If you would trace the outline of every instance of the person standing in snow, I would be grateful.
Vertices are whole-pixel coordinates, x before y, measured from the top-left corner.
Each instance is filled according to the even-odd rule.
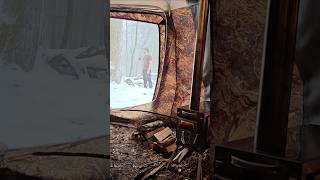
[[[150,89],[151,88],[152,88],[151,74],[152,58],[150,54],[149,55],[149,50],[148,48],[144,48],[144,53],[142,65],[143,66],[142,68],[143,72],[142,72],[143,74],[144,88],[147,88],[147,83]]]

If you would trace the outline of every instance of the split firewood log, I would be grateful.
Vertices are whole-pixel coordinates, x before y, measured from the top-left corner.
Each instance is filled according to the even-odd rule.
[[[148,139],[150,138],[155,134],[163,130],[164,128],[165,130],[165,127],[161,127],[159,128],[158,128],[152,131],[145,134],[144,135],[145,138]]]
[[[168,127],[166,127],[166,128],[158,132],[153,135],[158,143],[159,142],[160,142],[167,138],[169,136],[173,134],[173,131]]]

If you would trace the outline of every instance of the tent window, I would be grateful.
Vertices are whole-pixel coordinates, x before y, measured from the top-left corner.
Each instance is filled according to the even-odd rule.
[[[134,106],[152,102],[158,77],[159,55],[159,25],[145,22],[122,19],[112,18],[110,20],[110,101],[111,108],[121,108]]]

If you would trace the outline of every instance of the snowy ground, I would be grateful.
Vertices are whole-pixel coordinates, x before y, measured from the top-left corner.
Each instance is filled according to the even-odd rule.
[[[108,127],[106,107],[107,98],[106,85],[106,80],[96,79],[92,79],[86,74],[78,73],[79,77],[78,80],[71,76],[59,74],[56,70],[49,66],[46,60],[54,55],[62,53],[69,59],[73,67],[78,70],[79,68],[74,62],[75,59],[81,65],[81,61],[74,58],[82,49],[65,52],[60,50],[40,53],[36,60],[34,68],[31,72],[25,72],[14,64],[0,64],[0,80],[1,84],[0,89],[0,112],[1,116],[0,135],[0,141],[10,149],[48,145],[75,141],[99,136],[108,134]],[[103,63],[106,61],[105,57],[100,56],[90,57],[101,59]]]
[[[152,76],[153,87],[151,88],[144,88],[143,85],[143,79],[140,77],[123,77],[121,83],[117,84],[116,82],[110,82],[110,107],[113,108],[124,108],[147,103],[152,102],[153,97],[155,89],[156,79],[156,75]]]

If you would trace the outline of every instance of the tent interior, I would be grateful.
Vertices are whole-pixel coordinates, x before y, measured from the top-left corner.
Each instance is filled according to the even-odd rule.
[[[197,89],[200,93],[200,109],[209,119],[209,123],[206,136],[208,149],[201,155],[190,149],[180,164],[171,165],[171,168],[162,168],[162,162],[172,158],[157,148],[142,132],[141,128],[146,124],[160,120],[174,131],[178,128],[175,117],[179,116],[179,108],[188,106],[190,102],[193,68],[196,51],[197,34],[200,21],[200,1],[194,0],[171,0],[139,1],[111,0],[110,17],[116,19],[130,20],[155,24],[159,26],[159,62],[157,78],[152,99],[143,103],[114,109],[111,102],[111,141],[111,175],[116,178],[123,179],[140,178],[152,170],[157,170],[151,177],[158,179],[169,176],[175,179],[193,179],[198,178],[199,162],[201,158],[202,177],[209,179],[214,177],[218,179],[228,178],[216,175],[219,170],[218,156],[226,158],[223,153],[214,154],[221,146],[222,152],[227,151],[223,144],[231,142],[240,142],[248,139],[264,145],[271,152],[279,146],[282,152],[281,157],[292,158],[302,157],[302,150],[306,143],[301,138],[307,131],[303,131],[302,125],[308,124],[308,116],[304,112],[306,93],[304,93],[306,86],[302,64],[292,62],[287,65],[288,71],[281,67],[287,64],[266,64],[270,46],[270,57],[276,59],[280,57],[273,54],[272,44],[282,49],[278,54],[291,49],[290,53],[283,55],[288,59],[293,59],[294,53],[295,28],[287,24],[288,19],[267,18],[272,17],[272,11],[280,17],[289,17],[292,24],[298,23],[297,12],[299,8],[293,8],[287,11],[279,12],[277,6],[287,7],[283,4],[272,5],[268,10],[268,1],[263,0],[235,1],[220,0],[210,1],[206,30],[206,39],[201,41],[205,46],[202,86]],[[286,31],[290,34],[294,34],[286,39],[277,37],[268,41],[264,37],[272,37],[285,30],[280,28],[276,29],[280,23],[290,26]],[[260,162],[256,159],[247,161],[228,158],[224,161],[239,162],[240,168],[249,168],[252,162]],[[277,120],[264,124],[263,120],[268,118]],[[275,28],[274,34],[268,33],[267,28]],[[239,171],[234,170],[234,174],[246,176]],[[287,6],[298,7],[295,1]],[[139,86],[139,83],[131,82],[131,86]],[[270,137],[259,135],[264,133],[271,135]],[[288,81],[281,81],[282,75]],[[110,44],[111,49],[118,44]],[[271,116],[261,113],[270,112]],[[277,117],[284,117],[284,121]],[[319,163],[313,167],[320,167]],[[222,172],[228,174],[228,170]],[[126,94],[129,98],[131,93]],[[111,52],[111,63],[113,57]]]
[[[34,0],[30,3],[19,4],[18,0],[4,0],[5,4],[13,5],[13,10],[0,9],[0,56],[1,72],[18,71],[27,78],[27,73],[51,73],[54,77],[49,88],[37,88],[61,93],[70,99],[59,98],[46,95],[56,107],[47,112],[40,112],[27,105],[21,105],[19,110],[50,116],[45,124],[44,134],[51,133],[50,143],[40,135],[34,136],[40,140],[31,147],[24,147],[32,132],[19,137],[19,148],[4,152],[0,142],[0,174],[9,174],[8,169],[32,179],[108,179],[109,166],[111,179],[216,179],[301,179],[301,175],[313,179],[319,178],[320,166],[320,151],[318,123],[318,88],[316,59],[314,54],[317,38],[310,38],[309,33],[316,33],[304,29],[299,26],[312,29],[318,20],[307,17],[311,4],[298,7],[298,0],[207,0],[110,0],[110,13],[105,11],[104,1],[79,0],[57,1],[46,1]],[[11,79],[3,82],[18,89],[22,86]],[[11,130],[0,126],[0,140],[2,134],[11,135]],[[63,127],[50,125],[55,120],[66,122]],[[4,107],[16,110],[15,104],[2,102]],[[54,85],[57,80],[66,79],[64,86]],[[42,71],[36,68],[39,62],[48,69]],[[102,89],[110,86],[110,99]],[[110,36],[110,54],[105,48],[109,40],[105,38]],[[81,106],[83,111],[73,107],[66,101]],[[6,113],[13,117],[24,116],[18,113]],[[88,93],[95,95],[95,99],[86,99]],[[97,109],[90,106],[97,102],[101,104]],[[70,127],[79,129],[71,134]],[[33,92],[33,97],[38,97],[39,93]],[[17,18],[9,17],[18,12]],[[36,116],[42,123],[43,116]],[[33,83],[43,85],[46,81]],[[28,102],[34,100],[27,95]],[[102,23],[94,23],[93,18]],[[110,123],[105,121],[110,115]],[[35,20],[36,26],[30,26]],[[81,80],[92,84],[83,84]],[[105,107],[110,101],[110,108]],[[59,119],[57,115],[65,115]]]

